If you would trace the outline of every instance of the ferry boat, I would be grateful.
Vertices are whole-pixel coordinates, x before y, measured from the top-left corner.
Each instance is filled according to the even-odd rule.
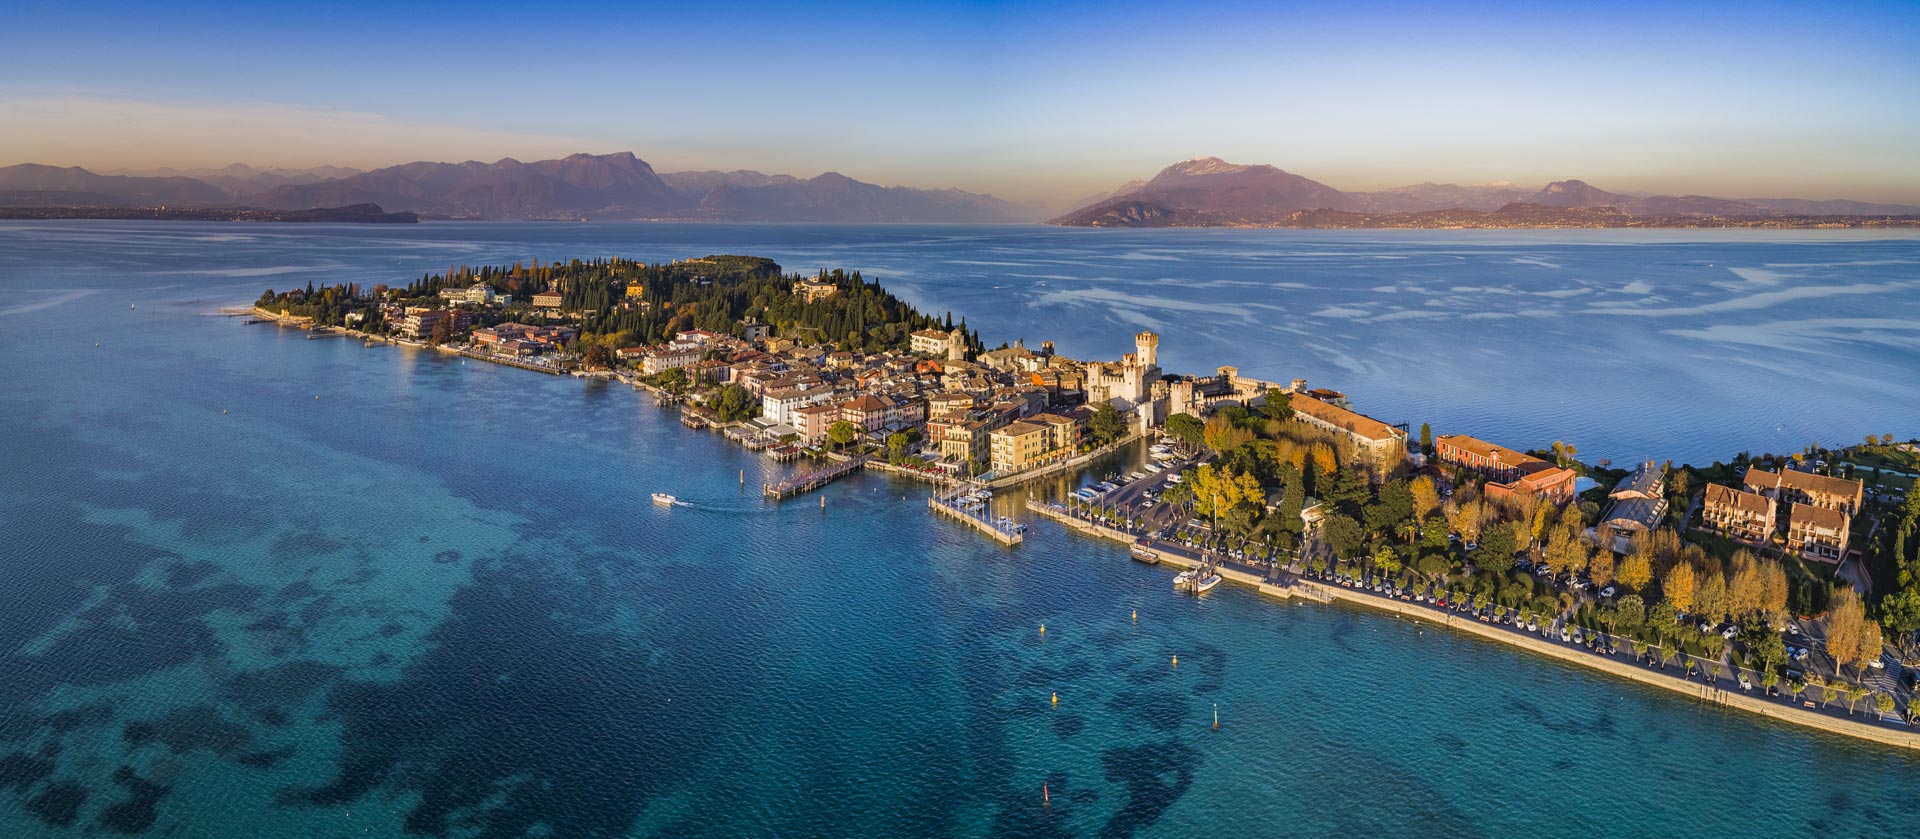
[[[1196,594],[1205,593],[1220,583],[1222,578],[1218,574],[1209,573],[1203,577],[1200,577],[1193,585],[1193,589]]]
[[[1130,548],[1130,554],[1133,559],[1148,564],[1156,564],[1159,560],[1157,553],[1137,545]]]
[[[654,504],[665,506],[672,506],[678,503],[678,499],[673,495],[659,492],[651,493],[651,499]]]

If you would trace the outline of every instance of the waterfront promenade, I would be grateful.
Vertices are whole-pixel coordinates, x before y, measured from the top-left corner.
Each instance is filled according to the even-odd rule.
[[[1849,713],[1845,703],[1823,703],[1782,693],[1774,697],[1738,689],[1736,676],[1709,683],[1687,675],[1685,667],[1654,666],[1633,660],[1626,644],[1614,644],[1622,653],[1611,655],[1576,641],[1561,642],[1516,628],[1477,619],[1432,603],[1411,601],[1393,595],[1304,577],[1276,567],[1265,568],[1205,553],[1197,553],[1165,541],[1141,537],[1072,515],[1064,506],[1029,500],[1026,508],[1082,534],[1128,546],[1140,545],[1157,553],[1160,562],[1184,568],[1197,566],[1207,559],[1224,580],[1251,586],[1271,596],[1380,610],[1424,624],[1442,626],[1558,660],[1675,693],[1717,706],[1753,713],[1777,721],[1907,749],[1920,750],[1920,733],[1893,717],[1876,723],[1877,710]],[[1556,631],[1564,626],[1558,618],[1551,628]]]

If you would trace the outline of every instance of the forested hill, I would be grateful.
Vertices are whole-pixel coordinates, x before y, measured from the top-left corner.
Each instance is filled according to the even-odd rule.
[[[453,267],[444,273],[427,275],[396,292],[404,302],[437,298],[442,288],[466,288],[479,281],[515,298],[504,316],[539,323],[548,317],[527,307],[532,294],[556,290],[562,295],[561,318],[581,325],[584,341],[604,341],[614,348],[660,343],[685,330],[700,329],[737,336],[750,316],[769,325],[777,336],[859,350],[906,349],[913,330],[954,327],[951,314],[941,318],[921,312],[856,271],[821,271],[813,280],[833,284],[835,293],[809,302],[794,289],[805,276],[785,273],[777,263],[761,257],[716,255],[695,259],[653,264],[617,258],[477,267]],[[969,329],[970,338],[978,348],[978,336]]]

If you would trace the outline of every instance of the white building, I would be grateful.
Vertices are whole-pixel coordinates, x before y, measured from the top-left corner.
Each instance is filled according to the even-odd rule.
[[[831,386],[789,388],[769,391],[763,395],[762,416],[776,423],[796,426],[798,419],[795,413],[798,409],[831,401],[833,394]]]

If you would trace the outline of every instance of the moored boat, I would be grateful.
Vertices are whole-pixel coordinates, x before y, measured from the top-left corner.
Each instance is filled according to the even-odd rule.
[[[1130,554],[1133,559],[1148,564],[1157,564],[1159,557],[1157,553],[1137,545],[1130,548]]]
[[[1188,569],[1180,572],[1174,577],[1173,585],[1176,590],[1185,590],[1191,588],[1199,574],[1198,569]]]
[[[1207,592],[1219,584],[1222,578],[1218,574],[1209,573],[1204,576],[1197,579],[1193,585],[1193,589],[1196,594]]]

